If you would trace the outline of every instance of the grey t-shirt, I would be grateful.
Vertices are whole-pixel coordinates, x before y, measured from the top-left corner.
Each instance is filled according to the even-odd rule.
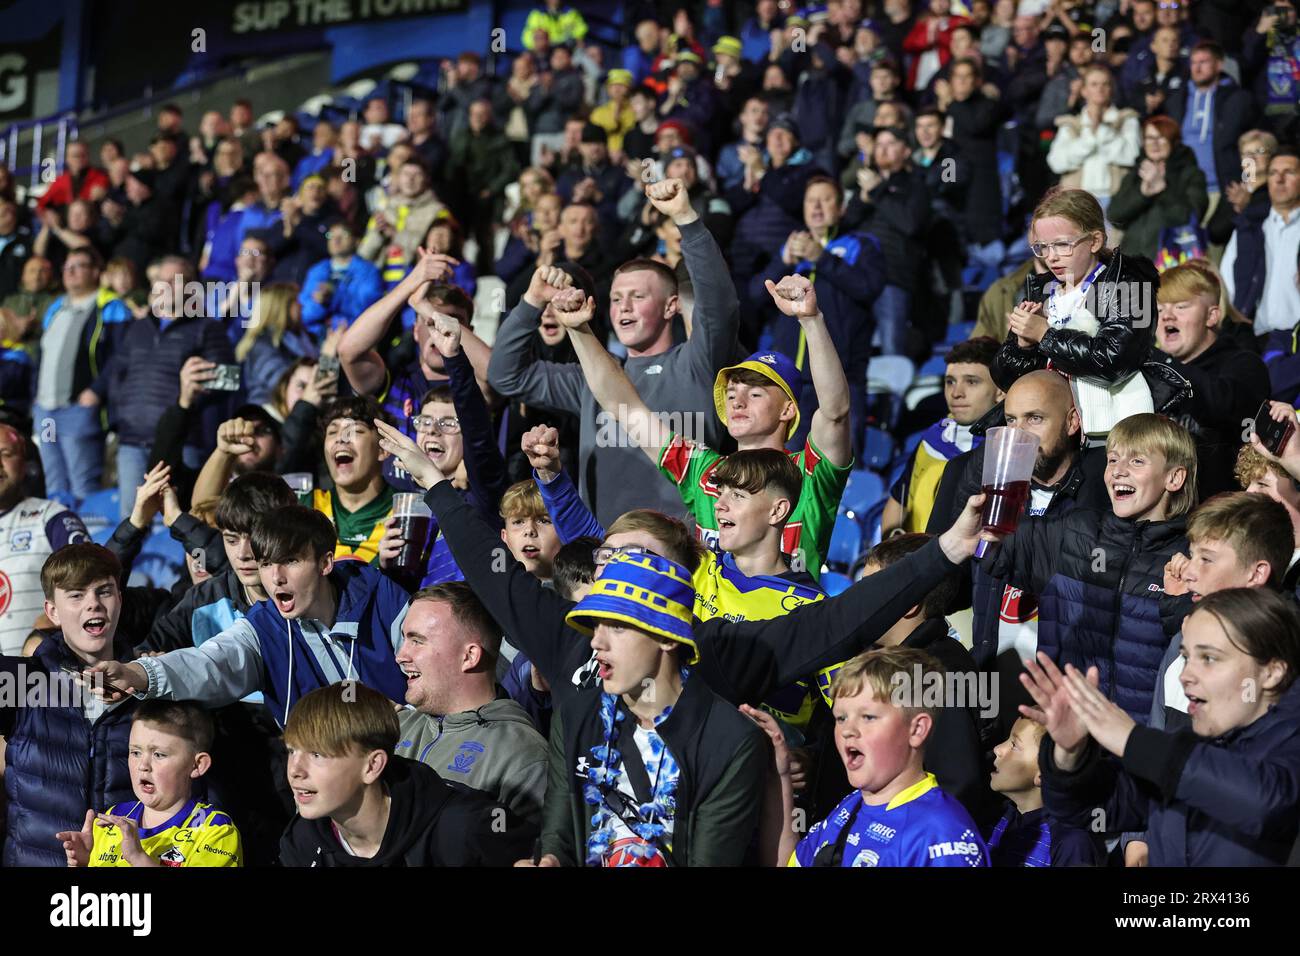
[[[71,404],[76,358],[84,328],[94,315],[96,296],[92,295],[80,301],[65,297],[62,305],[42,334],[36,396],[36,403],[45,409],[59,409]]]

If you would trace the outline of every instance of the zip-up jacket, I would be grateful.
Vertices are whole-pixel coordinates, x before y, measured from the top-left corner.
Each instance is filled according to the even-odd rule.
[[[1265,714],[1250,724],[1214,738],[1198,737],[1189,728],[1173,733],[1138,725],[1132,730],[1120,759],[1113,759],[1090,740],[1079,767],[1068,773],[1055,766],[1053,739],[1044,736],[1040,753],[1043,804],[1049,814],[1075,826],[1090,826],[1097,808],[1103,808],[1108,829],[1145,831],[1150,866],[1285,866],[1296,839],[1300,814],[1300,685],[1293,684]]]
[[[1141,521],[1120,518],[1111,513],[1078,508],[1061,517],[1022,519],[1016,532],[991,547],[980,563],[987,572],[1039,596],[1038,648],[1062,666],[1068,662],[1083,671],[1098,666],[1101,690],[1139,723],[1147,720],[1160,663],[1169,640],[1160,614],[1164,564],[1175,554],[1186,549],[1185,520]]]

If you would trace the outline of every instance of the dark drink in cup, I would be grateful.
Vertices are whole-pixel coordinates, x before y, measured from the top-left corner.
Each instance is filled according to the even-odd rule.
[[[1030,494],[1030,481],[1016,481],[999,488],[989,485],[983,486],[982,491],[985,496],[981,514],[981,524],[984,529],[997,534],[1010,534],[1015,531]]]
[[[404,569],[410,571],[423,571],[427,561],[428,541],[432,525],[432,516],[408,514],[398,516],[399,526],[404,542],[403,546],[397,557],[397,563]]]
[[[427,562],[429,541],[433,520],[431,511],[420,495],[415,493],[394,494],[392,515],[397,521],[403,544],[396,559],[397,564],[406,571],[423,573]]]
[[[1030,483],[1039,446],[1038,437],[1026,430],[1007,427],[989,428],[985,434],[982,488],[985,498],[982,508],[981,522],[983,530],[1002,535],[1013,533],[1016,529],[1030,494]]]

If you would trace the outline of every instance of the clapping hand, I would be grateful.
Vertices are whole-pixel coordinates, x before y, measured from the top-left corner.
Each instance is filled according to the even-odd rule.
[[[1009,329],[1017,335],[1019,345],[1023,348],[1030,348],[1040,343],[1049,328],[1046,318],[1042,313],[1042,303],[1026,301],[1022,302],[1008,314]]]

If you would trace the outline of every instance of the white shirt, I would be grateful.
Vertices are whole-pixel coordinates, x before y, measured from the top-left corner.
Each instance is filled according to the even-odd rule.
[[[1300,207],[1292,211],[1288,220],[1271,207],[1262,227],[1265,251],[1265,275],[1264,288],[1254,317],[1254,332],[1258,334],[1292,329],[1300,319],[1300,291],[1296,283],[1297,256],[1300,252]],[[1220,270],[1229,301],[1235,296],[1234,266],[1237,255],[1237,235],[1235,230],[1225,251]]]

